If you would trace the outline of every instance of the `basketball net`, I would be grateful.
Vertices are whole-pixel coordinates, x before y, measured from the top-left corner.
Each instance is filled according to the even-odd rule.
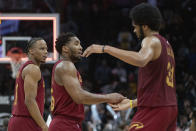
[[[13,49],[9,50],[7,56],[11,58],[10,63],[12,71],[12,78],[16,79],[14,78],[16,78],[21,65],[25,62],[21,60],[23,59],[21,58],[25,57],[25,55],[21,49],[19,48],[11,48]]]
[[[22,58],[22,57],[18,60],[14,59],[16,58],[10,57],[11,58],[10,65],[11,63],[12,74],[12,78],[14,78],[15,79],[17,75],[21,65],[24,63],[21,58]]]

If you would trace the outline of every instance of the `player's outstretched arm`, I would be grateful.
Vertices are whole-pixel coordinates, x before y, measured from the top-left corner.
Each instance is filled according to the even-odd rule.
[[[94,44],[90,46],[84,51],[83,56],[83,57],[87,57],[92,54],[95,53],[107,53],[129,64],[140,67],[144,67],[149,61],[153,60],[154,55],[154,51],[159,45],[160,47],[160,42],[157,38],[151,37],[149,38],[145,38],[142,42],[142,47],[139,52],[129,51],[116,48],[111,46],[105,45],[98,45]]]
[[[64,61],[62,65],[56,68],[55,73],[57,77],[58,75],[61,80],[59,81],[62,81],[62,85],[64,86],[66,90],[72,98],[77,104],[92,104],[107,103],[105,102],[112,103],[118,103],[124,99],[125,97],[117,93],[113,93],[105,95],[94,94],[86,91],[83,89],[82,89],[79,81],[77,77],[77,71],[73,63],[68,61]]]
[[[128,99],[125,99],[120,102],[121,103],[115,104],[108,104],[114,109],[112,110],[119,111],[126,110],[130,108],[133,108],[137,106],[137,99],[132,100]]]
[[[48,128],[39,110],[36,100],[37,93],[38,83],[41,78],[41,74],[40,70],[38,66],[34,65],[31,64],[24,68],[22,75],[24,80],[24,85],[25,99],[25,103],[28,109],[30,114],[35,121],[42,129],[42,131],[48,131]]]

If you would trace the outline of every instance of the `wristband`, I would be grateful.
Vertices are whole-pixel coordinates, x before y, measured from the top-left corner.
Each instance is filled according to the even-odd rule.
[[[133,100],[130,100],[130,108],[133,108]]]
[[[105,45],[103,45],[102,49],[102,53],[104,53],[104,51]]]

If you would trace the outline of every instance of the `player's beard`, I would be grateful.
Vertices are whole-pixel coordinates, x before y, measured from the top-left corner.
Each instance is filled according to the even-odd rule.
[[[141,49],[141,45],[142,41],[144,38],[145,37],[144,34],[143,30],[141,25],[139,26],[140,30],[139,28],[138,39],[138,43],[135,48],[136,48],[137,52],[138,51]]]
[[[144,34],[143,30],[141,25],[138,27],[140,28],[139,32],[140,30],[139,35],[139,41],[142,41],[144,38],[145,37]]]
[[[72,53],[71,58],[72,62],[75,62],[73,63],[78,62],[82,59],[82,58],[77,55],[72,49],[71,51],[71,55]]]

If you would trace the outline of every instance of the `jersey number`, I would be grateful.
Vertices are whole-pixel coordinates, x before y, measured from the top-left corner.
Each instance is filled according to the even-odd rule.
[[[54,110],[55,100],[52,94],[53,94],[53,88],[51,88],[51,108],[50,106],[51,110],[52,112]]]
[[[18,84],[16,84],[15,90],[15,94],[14,105],[18,104],[17,103],[18,91]]]
[[[166,82],[168,86],[173,88],[174,86],[174,67],[170,64],[172,63],[168,62],[167,69],[168,75],[167,73]]]

